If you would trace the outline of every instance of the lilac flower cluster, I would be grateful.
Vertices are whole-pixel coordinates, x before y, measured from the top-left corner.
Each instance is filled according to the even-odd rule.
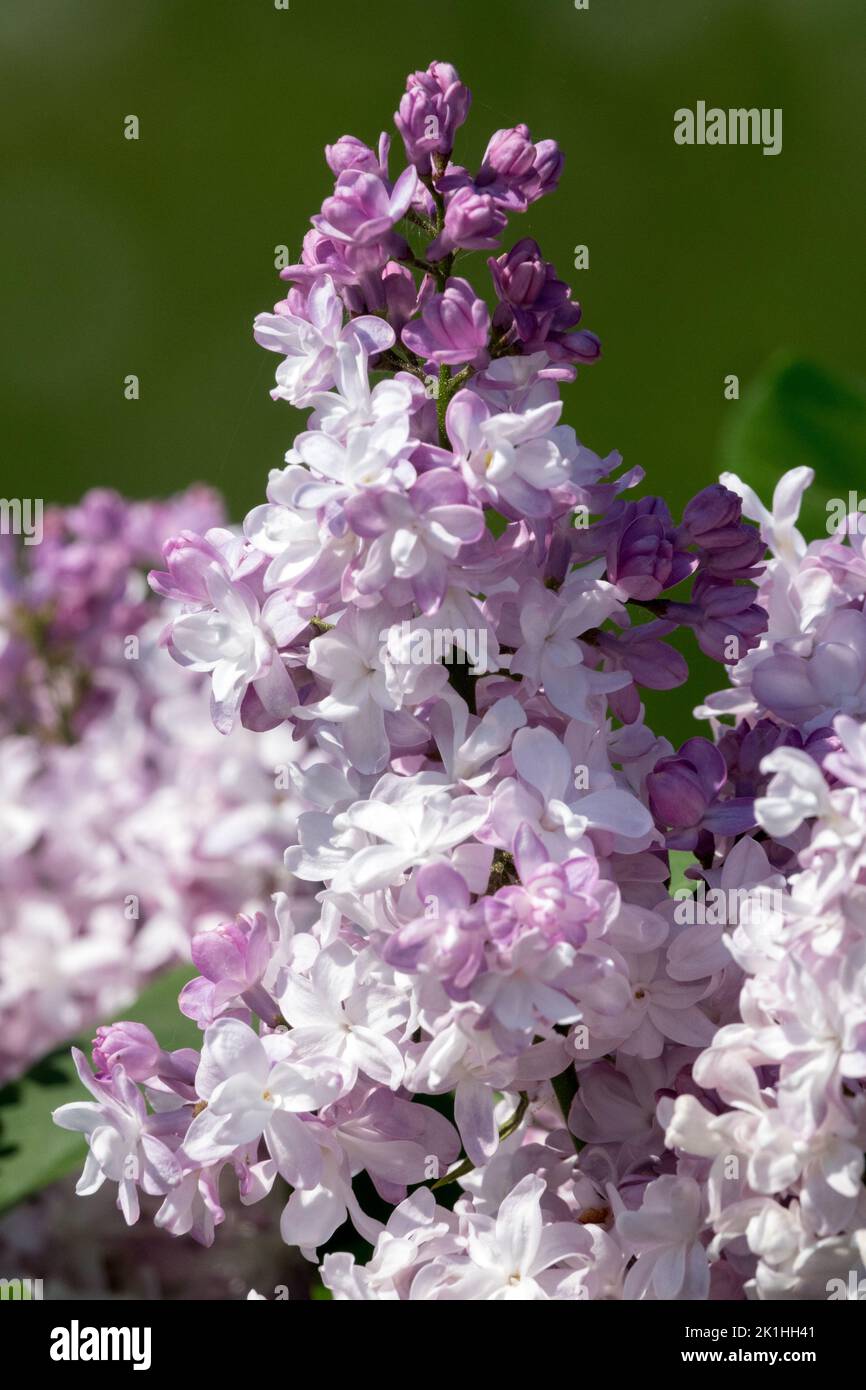
[[[92,1061],[77,1059],[92,1100],[55,1114],[92,1144],[79,1192],[114,1181],[126,1220],[138,1216],[139,1190],[160,1201],[157,1224],[210,1242],[222,1216],[218,1184],[228,1167],[248,1204],[286,1183],[281,1236],[313,1261],[347,1220],[374,1249],[364,1266],[347,1253],[326,1253],[320,1276],[337,1299],[688,1299],[801,1295],[817,1271],[847,1272],[862,1236],[863,1093],[862,921],[857,894],[866,774],[861,736],[866,573],[860,552],[834,542],[805,553],[782,498],[773,521],[733,477],[697,493],[677,521],[660,497],[628,498],[643,473],[592,453],[561,420],[560,385],[600,352],[566,286],[530,239],[501,249],[507,222],[557,185],[563,157],[522,126],[495,132],[474,175],[452,157],[470,95],[450,64],[411,75],[395,120],[409,162],[392,181],[387,135],[375,150],[347,135],[326,151],[337,185],[314,218],[285,300],[255,321],[257,341],[280,356],[273,396],[312,413],[237,540],[214,530],[170,541],[155,587],[181,605],[169,641],[178,662],[210,677],[217,728],[290,729],[308,752],[293,770],[301,811],[283,859],[292,880],[316,894],[313,921],[302,921],[286,898],[193,938],[199,974],[179,1004],[203,1029],[201,1052],[167,1053],[145,1028],[122,1023],[99,1033]],[[673,747],[645,724],[642,690],[669,690],[687,679],[686,661],[667,639],[680,627],[734,674],[735,690],[711,707],[738,714],[737,727]],[[473,250],[487,251],[493,310],[454,264]],[[670,893],[672,849],[693,854],[694,897]],[[739,910],[704,912],[706,889]],[[762,568],[767,543],[783,557]]]
[[[3,787],[0,831],[0,1080],[14,1076],[57,1043],[132,1003],[144,982],[163,966],[189,956],[190,933],[238,911],[260,907],[283,882],[278,858],[297,811],[290,794],[275,789],[275,768],[298,757],[298,746],[280,730],[264,741],[239,728],[226,744],[207,719],[207,689],[183,674],[158,650],[163,621],[145,574],[177,527],[218,525],[222,519],[221,503],[203,488],[164,503],[129,503],[111,492],[93,491],[76,507],[46,511],[41,545],[19,547],[4,537],[0,578],[0,773]]]

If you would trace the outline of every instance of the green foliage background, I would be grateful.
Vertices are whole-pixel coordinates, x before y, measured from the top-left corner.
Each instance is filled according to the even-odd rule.
[[[568,394],[567,416],[588,444],[645,466],[652,484],[681,498],[715,474],[714,444],[726,417],[738,409],[722,398],[722,377],[736,371],[745,386],[780,347],[840,370],[863,370],[865,337],[856,280],[866,234],[866,94],[861,76],[866,7],[858,0],[595,0],[576,12],[572,0],[365,0],[291,0],[288,12],[261,0],[6,0],[0,8],[0,130],[3,143],[0,247],[6,354],[0,373],[0,408],[4,422],[3,491],[70,502],[87,486],[108,483],[139,495],[162,493],[202,477],[223,488],[236,516],[260,499],[268,468],[279,465],[299,418],[267,397],[275,359],[252,344],[250,319],[279,296],[272,248],[285,242],[293,253],[330,183],[321,148],[346,130],[372,141],[390,123],[407,71],[438,57],[455,61],[476,97],[458,152],[471,165],[494,128],[525,119],[536,136],[558,137],[568,159],[559,192],[512,223],[511,236],[533,234],[575,287],[606,354]],[[774,159],[755,147],[685,148],[673,145],[673,111],[697,102],[784,108],[784,148]],[[130,371],[141,377],[141,400],[125,402],[121,382]],[[123,117],[140,116],[140,141],[123,139]],[[573,271],[573,247],[590,246],[590,269]]]

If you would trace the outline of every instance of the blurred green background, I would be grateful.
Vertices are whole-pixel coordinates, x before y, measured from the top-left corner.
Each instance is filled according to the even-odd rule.
[[[283,11],[270,0],[4,0],[0,8],[4,361],[0,375],[4,440],[1,492],[70,502],[87,486],[110,484],[137,496],[161,494],[202,478],[221,487],[236,518],[261,499],[269,467],[279,466],[301,418],[267,396],[276,360],[251,341],[251,317],[281,296],[273,249],[284,242],[297,255],[303,233],[331,184],[321,147],[348,130],[373,144],[396,108],[407,71],[440,57],[454,62],[475,93],[473,111],[457,150],[471,166],[494,128],[526,120],[536,138],[556,136],[568,157],[560,191],[511,223],[509,237],[534,234],[583,302],[585,324],[601,335],[605,356],[568,392],[565,417],[588,445],[646,467],[649,486],[678,502],[716,475],[721,429],[744,404],[723,399],[723,378],[736,372],[744,393],[771,355],[781,349],[840,371],[864,370],[860,264],[866,233],[866,101],[862,70],[866,25],[865,0],[592,0],[583,12],[568,0],[444,0],[436,4],[295,0]],[[785,144],[779,157],[764,157],[759,147],[677,147],[673,140],[673,111],[700,99],[722,106],[783,107]],[[129,372],[140,377],[140,400],[125,400],[122,383]],[[126,141],[122,124],[129,113],[140,118],[140,139]],[[590,246],[590,269],[573,270],[574,246]],[[665,702],[671,714],[694,703],[685,694]]]

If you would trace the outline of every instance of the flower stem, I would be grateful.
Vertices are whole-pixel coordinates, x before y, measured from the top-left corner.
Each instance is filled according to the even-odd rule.
[[[573,1065],[569,1064],[564,1071],[551,1079],[551,1084],[567,1127],[571,1105],[578,1088],[577,1076]],[[573,1135],[569,1128],[569,1133],[576,1152],[579,1153],[586,1143]]]
[[[519,1102],[513,1114],[499,1130],[499,1138],[500,1144],[517,1130],[523,1119],[529,1104],[529,1097],[527,1093],[521,1092]],[[467,1157],[453,1170],[431,1184],[431,1190],[438,1189],[455,1181],[472,1171],[477,1166]]]

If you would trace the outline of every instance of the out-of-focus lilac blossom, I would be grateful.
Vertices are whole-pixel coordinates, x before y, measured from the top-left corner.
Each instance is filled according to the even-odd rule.
[[[283,881],[273,869],[297,810],[289,791],[275,796],[275,765],[301,755],[287,732],[275,733],[273,745],[240,729],[226,741],[202,722],[207,690],[173,663],[157,641],[165,618],[155,597],[148,598],[140,568],[157,561],[169,527],[181,532],[166,549],[169,567],[155,582],[173,601],[199,608],[206,597],[205,575],[240,562],[244,544],[222,525],[221,505],[208,490],[196,488],[162,503],[129,502],[107,491],[87,495],[74,509],[53,509],[44,546],[21,548],[13,571],[0,579],[0,639],[8,637],[16,653],[17,681],[0,717],[0,761],[5,796],[0,819],[0,1018],[0,1077],[13,1077],[55,1044],[130,1006],[144,983],[187,954],[190,934],[248,908],[263,907]],[[98,1032],[95,1061],[104,1075],[119,1061],[137,1078],[154,1044],[149,1031],[129,1021]],[[160,1053],[160,1073],[184,1074],[185,1063],[177,1054]],[[73,596],[65,550],[72,551],[82,584]],[[95,557],[112,548],[110,588]],[[14,582],[14,607],[5,601]]]

